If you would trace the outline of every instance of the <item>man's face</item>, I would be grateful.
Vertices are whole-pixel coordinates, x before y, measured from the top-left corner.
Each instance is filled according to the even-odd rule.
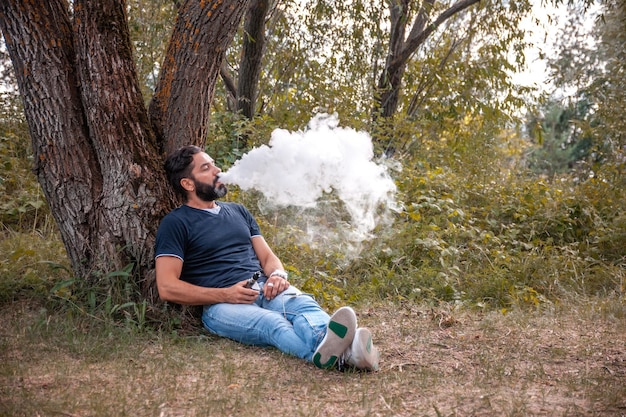
[[[220,168],[216,167],[212,158],[207,154],[203,152],[194,155],[194,166],[191,173],[191,179],[194,184],[196,194],[202,201],[213,201],[225,196],[227,193],[227,187],[219,181]]]

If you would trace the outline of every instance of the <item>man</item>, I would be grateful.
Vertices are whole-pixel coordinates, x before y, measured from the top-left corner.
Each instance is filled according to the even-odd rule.
[[[165,166],[169,181],[174,190],[183,197],[184,204],[164,217],[157,232],[156,247],[156,278],[159,295],[163,300],[180,304],[204,306],[202,316],[203,325],[211,333],[250,345],[275,347],[283,352],[306,360],[323,369],[339,367],[345,364],[363,370],[373,371],[378,369],[378,352],[373,344],[370,330],[357,327],[357,316],[351,307],[341,307],[330,317],[313,298],[291,285],[281,262],[262,237],[258,224],[246,208],[240,204],[215,201],[227,194],[227,187],[219,181],[220,170],[209,155],[196,146],[187,146],[177,150],[166,159]],[[257,271],[260,278],[251,287],[247,282]]]

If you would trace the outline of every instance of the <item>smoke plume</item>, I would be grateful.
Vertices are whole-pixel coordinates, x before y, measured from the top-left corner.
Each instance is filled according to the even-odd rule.
[[[314,246],[325,244],[343,245],[343,249],[358,250],[359,243],[369,238],[377,225],[389,222],[389,209],[394,209],[396,187],[386,165],[375,162],[371,137],[365,132],[358,132],[353,129],[341,127],[336,115],[321,114],[316,116],[310,121],[306,130],[293,132],[282,129],[275,129],[268,144],[253,149],[236,162],[228,171],[221,174],[219,179],[224,183],[237,185],[243,190],[256,190],[263,194],[262,209],[267,210],[287,208],[294,218],[289,220],[292,229],[295,224],[307,237],[308,243]]]

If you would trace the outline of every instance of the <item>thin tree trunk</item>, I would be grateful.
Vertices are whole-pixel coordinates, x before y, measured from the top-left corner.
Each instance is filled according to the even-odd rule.
[[[262,60],[265,48],[265,22],[269,8],[269,0],[252,0],[252,4],[248,10],[245,21],[244,28],[243,50],[240,64],[237,100],[238,109],[243,115],[249,119],[253,118],[255,111],[259,79],[262,66]]]
[[[407,62],[415,52],[441,24],[451,17],[481,0],[460,0],[440,14],[432,23],[428,24],[435,0],[426,0],[422,5],[416,16],[409,34],[405,41],[404,36],[408,19],[408,8],[411,3],[407,0],[396,0],[391,3],[391,39],[389,52],[385,66],[379,78],[375,99],[375,106],[373,110],[373,117],[375,121],[378,117],[391,118],[397,111],[402,82]]]

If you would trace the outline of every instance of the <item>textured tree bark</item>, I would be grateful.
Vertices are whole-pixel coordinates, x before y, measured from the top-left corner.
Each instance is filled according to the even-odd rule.
[[[81,83],[81,96],[91,143],[96,155],[101,175],[101,188],[96,207],[96,228],[99,236],[91,242],[99,255],[105,258],[101,261],[111,264],[107,268],[121,269],[131,262],[137,265],[150,265],[156,226],[170,204],[163,204],[168,194],[166,180],[161,168],[161,160],[154,134],[149,123],[146,110],[137,79],[124,4],[117,0],[101,0],[97,2],[86,0],[76,0],[74,5],[76,65]],[[118,254],[122,247],[125,256]]]
[[[70,17],[65,3],[57,0],[42,2],[24,2],[17,0],[7,0],[0,4],[0,21],[8,50],[14,66],[29,126],[34,156],[34,169],[58,226],[74,270],[80,277],[87,274],[96,251],[92,244],[96,237],[96,212],[94,206],[101,193],[102,179],[95,151],[91,145],[79,88],[80,83],[74,62],[75,55]]]
[[[154,126],[150,122],[137,80],[123,0],[75,0],[72,13],[66,0],[27,1],[21,0],[3,0],[0,4],[0,24],[16,74],[29,125],[35,160],[35,171],[60,231],[76,276],[95,283],[108,273],[134,264],[135,277],[141,280],[151,275],[154,238],[160,220],[177,202],[166,180],[162,167],[163,153],[189,143],[204,144],[214,86],[226,48],[231,42],[248,0],[230,1],[187,0],[181,7],[178,21],[162,70],[160,83],[152,106]]]
[[[166,154],[183,145],[190,144],[199,145],[205,143],[208,130],[209,108],[214,95],[215,83],[228,46],[232,41],[235,33],[248,4],[248,0],[187,0],[180,6],[176,24],[165,56],[156,91],[150,106],[150,117],[159,141],[164,142]]]

